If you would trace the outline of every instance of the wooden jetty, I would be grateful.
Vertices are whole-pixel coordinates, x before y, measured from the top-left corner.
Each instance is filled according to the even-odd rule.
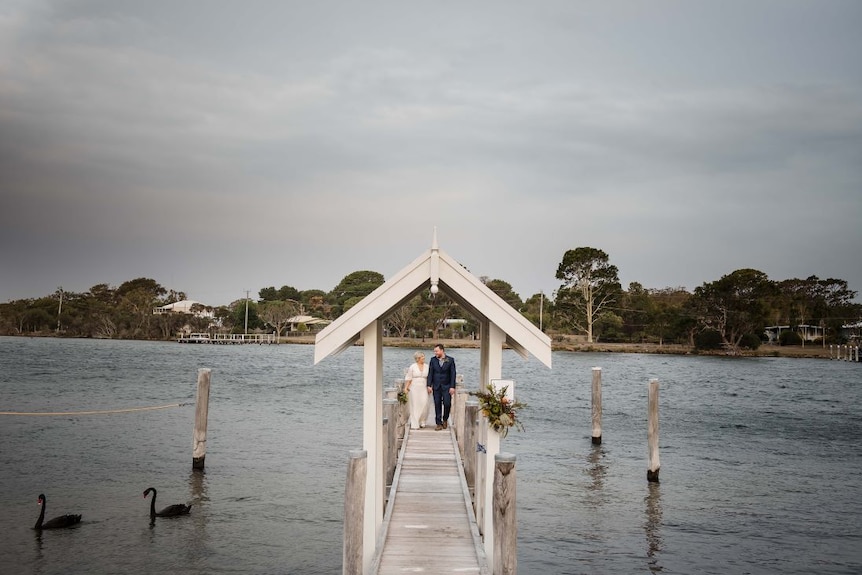
[[[473,510],[481,535],[485,559],[495,575],[516,574],[516,537],[514,509],[514,457],[502,458],[499,432],[475,415],[459,420],[457,411],[447,431],[417,431],[408,439],[401,467],[391,472],[396,447],[392,447],[391,417],[384,415],[392,406],[383,397],[383,338],[385,319],[426,288],[432,297],[441,292],[456,301],[479,325],[478,391],[495,381],[503,381],[503,348],[508,347],[526,360],[531,355],[551,369],[551,339],[459,263],[439,248],[435,228],[431,247],[315,335],[314,364],[362,342],[362,449],[351,451],[345,494],[344,551],[343,574],[368,575],[375,560],[381,573],[401,554],[393,551],[408,526],[425,524],[411,521],[428,516],[428,529],[411,528],[410,533],[442,531],[448,544],[462,539],[475,546],[471,521],[454,517],[446,522],[447,513],[438,514],[435,496],[445,501],[444,492],[432,491],[429,502],[420,494],[422,487],[440,489],[448,482],[442,474],[436,484],[410,479],[410,466],[440,467],[449,456],[430,453],[421,465],[410,444],[415,439],[418,454],[421,436],[449,438],[463,425],[464,433],[458,440],[460,454],[455,463],[460,478],[462,461],[472,477]],[[434,541],[417,540],[442,561],[453,552],[447,547],[435,549]],[[413,505],[404,505],[414,514],[399,520],[394,508],[412,500]],[[386,489],[396,474],[399,478],[391,492],[392,513],[387,512]],[[482,572],[481,557],[477,550],[476,565],[457,572]],[[468,522],[464,537],[454,535],[454,529]],[[431,530],[431,518],[443,516],[443,523]],[[428,572],[446,572],[437,563]],[[469,503],[463,503],[463,513],[470,517]],[[497,534],[497,525],[508,527]]]
[[[407,430],[390,491],[379,544],[371,565],[371,574],[383,575],[414,572],[431,573],[490,573],[464,473],[457,443],[452,430],[434,431],[433,426],[417,430]]]
[[[274,334],[215,334],[212,336],[206,333],[193,333],[189,334],[179,334],[176,341],[179,343],[232,345],[235,344],[278,344],[278,337]]]

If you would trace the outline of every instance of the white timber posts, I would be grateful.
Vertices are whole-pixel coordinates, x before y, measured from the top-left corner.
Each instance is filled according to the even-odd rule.
[[[390,399],[388,398],[383,400],[383,405],[384,421],[387,421],[385,428],[386,433],[384,437],[386,458],[385,479],[385,485],[391,485],[397,462],[397,418],[398,403],[397,399]]]
[[[592,367],[592,385],[591,406],[592,426],[591,443],[594,445],[600,445],[602,441],[602,398],[601,379],[602,367]]]
[[[364,375],[363,396],[363,448],[367,453],[365,492],[365,503],[363,517],[363,571],[370,567],[379,533],[382,527],[385,496],[385,479],[383,465],[383,456],[382,395],[383,385],[382,368],[383,364],[382,351],[382,331],[381,320],[377,319],[361,330],[360,336],[363,342],[363,371]]]
[[[343,575],[363,575],[363,517],[365,506],[365,485],[367,473],[367,452],[363,450],[352,450],[349,454],[349,461],[345,489],[343,531]]]
[[[484,438],[484,444],[485,452],[479,454],[479,468],[477,472],[477,503],[478,501],[477,519],[483,538],[486,555],[493,564],[494,544],[493,519],[493,483],[495,463],[495,457],[500,451],[500,434],[488,425],[487,418],[482,417],[481,434]],[[487,372],[483,381],[483,386],[490,384],[492,380],[501,379],[502,369],[502,352],[506,337],[505,332],[497,325],[488,321],[483,323],[482,338],[482,351],[487,353]],[[515,390],[510,390],[513,397]]]
[[[384,492],[382,502],[385,515],[385,509],[388,499],[388,488],[389,482],[388,478],[389,462],[391,457],[388,438],[389,438],[390,423],[390,419],[384,415],[382,422],[382,433],[383,439],[381,456],[383,467],[383,476]],[[385,414],[386,409],[385,404],[383,408]]]
[[[494,515],[493,528],[494,536],[493,575],[517,575],[517,530],[516,507],[516,456],[508,453],[498,453],[495,457],[493,500]]]
[[[465,403],[464,448],[463,462],[464,466],[465,479],[472,497],[475,501],[476,486],[477,440],[478,400],[470,398]]]
[[[455,433],[461,459],[464,460],[466,451],[466,445],[464,439],[465,428],[466,406],[469,396],[469,392],[458,384],[455,397],[456,399],[454,410],[455,410]]]
[[[406,420],[408,416],[406,409],[410,402],[401,405],[400,400],[395,407],[397,424],[396,435],[399,447],[400,447],[400,442],[404,436]],[[404,380],[397,380],[394,382],[394,386],[384,391],[385,398],[394,399],[398,400],[398,395],[403,391],[405,382]]]
[[[659,454],[659,387],[659,383],[658,379],[651,379],[649,382],[648,399],[648,453],[649,459],[647,475],[648,482],[659,482],[660,461]]]
[[[404,403],[399,402],[397,406],[396,406],[398,425],[396,434],[399,442],[399,450],[406,433],[406,428],[409,423],[409,399]],[[404,392],[407,381],[405,380],[395,380],[394,384],[395,386],[392,395],[387,395],[386,397],[397,399],[400,393]]]
[[[211,378],[211,369],[207,368],[200,368],[198,373],[194,433],[193,434],[193,469],[203,470],[205,466],[207,431],[208,408]]]

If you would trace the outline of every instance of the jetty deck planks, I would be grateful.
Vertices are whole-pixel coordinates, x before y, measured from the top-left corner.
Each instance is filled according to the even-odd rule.
[[[451,430],[434,431],[433,426],[418,430],[411,430],[406,444],[386,535],[377,573],[383,575],[413,572],[438,573],[480,573],[480,562],[473,534],[476,527],[466,506],[471,504],[465,499],[456,447],[451,437]]]

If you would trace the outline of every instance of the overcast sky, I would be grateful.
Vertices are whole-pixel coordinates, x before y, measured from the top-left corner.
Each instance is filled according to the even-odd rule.
[[[430,247],[435,226],[440,247],[476,275],[507,281],[522,298],[559,288],[555,272],[566,250],[588,245],[606,251],[623,284],[691,289],[742,268],[756,268],[775,280],[813,276],[843,279],[862,292],[862,2],[834,0],[381,2],[0,0],[0,301],[74,291],[146,277],[208,305],[224,305],[270,286],[330,290],[353,270],[374,270],[389,278]]]

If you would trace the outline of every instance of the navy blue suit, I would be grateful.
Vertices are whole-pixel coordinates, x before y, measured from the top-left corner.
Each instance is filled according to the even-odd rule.
[[[451,408],[451,400],[450,389],[456,388],[456,370],[454,358],[444,355],[444,360],[442,366],[438,357],[433,357],[428,361],[429,369],[427,379],[427,386],[432,388],[435,411],[435,420],[437,425],[441,425],[444,421],[448,421]]]

